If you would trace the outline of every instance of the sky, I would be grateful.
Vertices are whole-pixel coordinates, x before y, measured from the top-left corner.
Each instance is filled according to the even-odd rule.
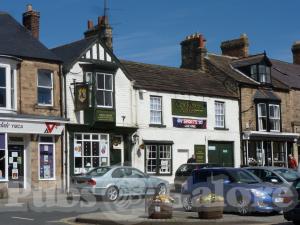
[[[180,66],[181,60],[181,53],[180,42],[188,35],[198,32],[203,34],[207,40],[207,48],[209,52],[220,54],[220,42],[237,38],[244,33],[248,35],[250,43],[250,54],[255,54],[266,51],[269,57],[285,61],[292,62],[291,46],[295,41],[300,40],[300,19],[299,15],[300,1],[295,0],[176,0],[109,0],[109,14],[114,36],[114,52],[118,58],[142,62],[172,66]],[[5,11],[9,13],[21,22],[23,13],[30,2],[34,9],[41,13],[41,28],[40,39],[47,47],[51,48],[84,38],[83,33],[87,28],[87,22],[90,18],[96,23],[97,17],[103,15],[103,0],[0,0],[0,11]]]

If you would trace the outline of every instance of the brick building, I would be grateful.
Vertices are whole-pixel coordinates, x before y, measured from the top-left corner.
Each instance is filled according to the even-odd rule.
[[[38,188],[61,187],[63,170],[62,168],[63,152],[63,146],[62,137],[65,121],[62,112],[61,89],[60,59],[49,50],[38,40],[39,34],[39,24],[40,14],[32,9],[30,4],[23,16],[23,26],[19,23],[7,13],[0,13],[0,184],[1,188]]]

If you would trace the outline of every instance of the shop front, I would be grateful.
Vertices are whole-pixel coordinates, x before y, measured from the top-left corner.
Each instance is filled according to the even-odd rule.
[[[58,187],[62,188],[62,153],[61,136],[64,129],[64,121],[45,122],[34,120],[29,120],[16,119],[12,120],[0,120],[0,187],[29,189],[31,188]]]
[[[251,131],[243,133],[243,155],[244,165],[255,166],[269,166],[288,167],[288,155],[291,154],[298,158],[297,144],[296,144],[299,138],[299,134],[293,133],[272,133],[262,132]]]

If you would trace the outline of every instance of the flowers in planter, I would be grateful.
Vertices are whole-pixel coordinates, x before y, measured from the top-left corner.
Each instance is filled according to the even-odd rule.
[[[221,196],[219,196],[215,194],[210,193],[212,194],[209,194],[204,196],[200,196],[198,200],[196,201],[199,202],[201,204],[217,203],[221,203],[224,202],[224,198]]]
[[[174,203],[175,201],[173,198],[167,195],[157,195],[155,196],[154,196],[152,200],[153,202],[162,203]]]

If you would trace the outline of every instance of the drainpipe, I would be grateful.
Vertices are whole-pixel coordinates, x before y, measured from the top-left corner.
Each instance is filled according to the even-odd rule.
[[[241,87],[239,83],[239,101],[238,99],[239,105],[239,119],[240,123],[239,121],[240,131],[240,147],[241,145],[240,150],[243,155],[244,153],[244,151],[242,151],[243,141],[242,136],[243,132],[242,127],[242,108],[241,104],[242,104],[241,98],[242,100],[241,91]],[[241,160],[245,157],[241,156],[241,158],[240,156]],[[248,159],[248,154],[246,157],[247,161]],[[248,140],[247,142],[247,149],[248,147]],[[248,162],[244,162],[246,163],[247,166],[248,164]]]

